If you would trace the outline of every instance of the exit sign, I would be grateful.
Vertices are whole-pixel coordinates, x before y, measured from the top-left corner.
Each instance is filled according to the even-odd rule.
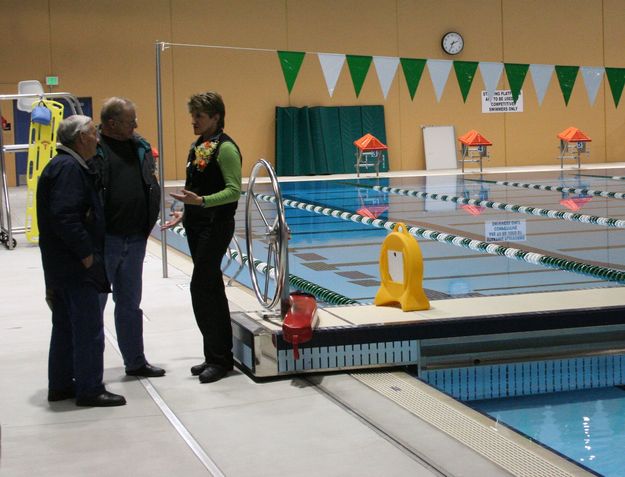
[[[59,77],[57,76],[46,76],[46,85],[49,86],[58,86],[59,82]]]

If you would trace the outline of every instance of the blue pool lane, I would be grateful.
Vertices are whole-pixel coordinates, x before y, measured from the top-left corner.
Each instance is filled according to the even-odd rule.
[[[487,414],[497,421],[515,429],[532,439],[543,444],[601,475],[608,477],[623,477],[625,473],[625,397],[625,390],[619,387],[606,388],[481,401],[467,403],[472,407]]]

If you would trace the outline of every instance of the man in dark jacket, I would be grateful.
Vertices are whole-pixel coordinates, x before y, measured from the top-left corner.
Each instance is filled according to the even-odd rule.
[[[143,332],[143,312],[141,308],[143,262],[145,257],[148,236],[158,217],[160,201],[160,188],[155,175],[155,163],[150,145],[134,131],[137,126],[135,106],[129,99],[113,97],[105,101],[101,110],[100,144],[92,163],[99,176],[106,220],[105,257],[107,276],[111,283],[115,308],[114,313],[118,344],[122,354],[127,376],[159,377],[165,375],[165,370],[148,363],[144,355]],[[106,303],[106,295],[102,295],[102,309]]]
[[[49,355],[49,382],[48,401],[58,401],[75,397],[78,406],[117,406],[126,404],[124,397],[106,391],[102,381],[103,373],[104,329],[99,293],[111,291],[106,278],[102,256],[104,237],[104,213],[93,175],[86,162],[96,153],[97,133],[91,118],[76,114],[62,121],[58,129],[58,138],[62,145],[58,147],[58,153],[44,169],[38,183],[37,198],[37,213],[40,245],[46,286],[46,299],[52,311],[52,333]]]

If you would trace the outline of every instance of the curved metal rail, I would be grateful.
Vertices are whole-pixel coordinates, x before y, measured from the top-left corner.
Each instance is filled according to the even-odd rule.
[[[245,224],[246,234],[246,250],[249,258],[248,262],[252,284],[258,301],[267,309],[273,309],[280,301],[280,313],[283,319],[289,309],[288,266],[288,241],[289,231],[286,221],[282,197],[276,174],[271,164],[264,159],[260,159],[255,165],[250,175],[246,197],[246,220]],[[275,218],[270,222],[262,209],[254,191],[256,182],[263,168],[268,174],[273,191],[275,211]],[[267,256],[265,261],[268,266],[261,272],[253,265],[256,261],[254,252],[253,215],[255,209],[264,226],[263,242],[267,243]],[[272,294],[270,290],[270,272],[274,270],[276,287]],[[259,282],[258,273],[263,273],[264,278],[262,291]]]

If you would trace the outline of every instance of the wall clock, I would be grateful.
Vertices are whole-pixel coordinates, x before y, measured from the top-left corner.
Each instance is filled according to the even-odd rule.
[[[461,34],[457,32],[448,32],[443,35],[441,43],[443,51],[450,55],[454,55],[459,54],[463,50],[464,46],[464,42],[463,38]]]

